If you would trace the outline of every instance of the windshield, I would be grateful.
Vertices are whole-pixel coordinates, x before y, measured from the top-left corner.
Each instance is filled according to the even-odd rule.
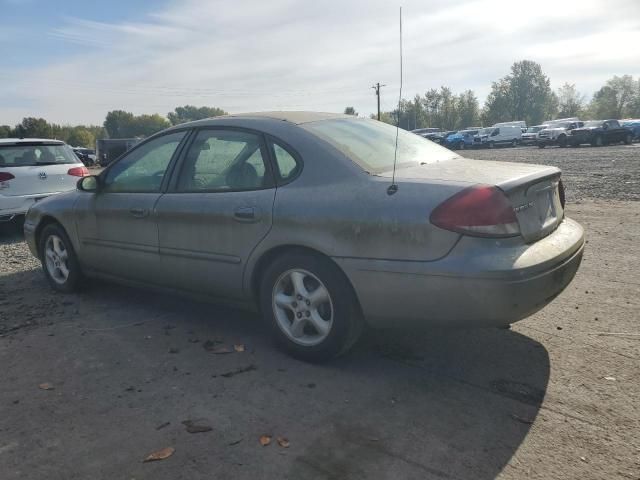
[[[59,164],[73,164],[78,163],[78,159],[67,145],[61,144],[26,144],[14,145],[0,146],[0,167],[8,167],[29,166]]]
[[[540,131],[545,128],[547,127],[545,126],[532,126],[534,127],[529,127],[526,132],[529,133],[536,133]]]
[[[491,128],[484,128],[480,130],[479,134],[482,135],[489,135],[493,132],[495,128],[493,127],[489,127]]]
[[[586,121],[584,124],[585,127],[598,127],[602,125],[602,121]]]
[[[421,137],[401,129],[397,131],[396,127],[378,121],[363,119],[335,119],[308,123],[300,126],[308,131],[329,143],[365,170],[372,173],[384,172],[393,169],[396,135],[396,131],[398,136],[397,166],[409,166],[444,161],[459,157],[449,150]]]

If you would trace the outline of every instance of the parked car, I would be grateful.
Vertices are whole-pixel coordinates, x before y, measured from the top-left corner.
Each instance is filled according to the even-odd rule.
[[[91,166],[95,165],[96,161],[96,154],[95,150],[79,147],[72,147],[73,150],[77,157],[87,166]]]
[[[570,133],[577,128],[581,128],[585,123],[581,121],[573,121],[569,122],[555,122],[550,124],[539,132],[537,138],[537,145],[540,149],[550,145],[557,145],[563,148],[567,146]]]
[[[474,147],[482,147],[493,148],[497,146],[506,146],[508,145],[514,147],[519,144],[522,136],[522,131],[520,126],[514,125],[507,125],[507,126],[483,128],[474,139]]]
[[[423,128],[411,130],[411,132],[424,137],[427,134],[441,133],[443,131],[439,128],[435,127],[430,127],[426,128]]]
[[[514,126],[518,127],[522,129],[526,129],[527,128],[526,121],[510,121],[508,122],[500,122],[493,125],[493,127],[503,127]]]
[[[98,139],[96,143],[97,149],[97,160],[100,165],[104,167],[108,166],[112,162],[134,146],[141,140],[137,138],[118,138],[114,139],[111,138],[107,139]]]
[[[448,136],[443,144],[445,146],[452,149],[456,149],[461,150],[467,148],[472,147],[474,143],[474,136],[478,134],[479,130],[478,129],[474,130],[462,130]]]
[[[77,178],[90,174],[80,160],[76,157],[71,148],[61,141],[45,139],[22,139],[9,138],[0,140],[0,221],[10,221],[16,216],[25,214],[32,205],[48,196],[76,189]]]
[[[621,127],[627,128],[631,130],[633,135],[633,139],[637,141],[640,140],[640,119],[626,119],[620,121]]]
[[[547,125],[538,125],[536,126],[528,127],[525,132],[522,133],[521,140],[522,145],[537,145],[537,139],[539,132],[547,127]]]
[[[304,360],[324,360],[348,351],[365,326],[505,326],[534,313],[555,298],[571,281],[580,265],[584,243],[583,227],[565,217],[561,172],[557,167],[470,160],[394,126],[354,116],[305,112],[272,112],[221,117],[178,125],[146,139],[95,176],[80,180],[76,191],[41,201],[30,209],[23,228],[30,250],[41,260],[47,280],[56,291],[69,292],[81,286],[86,275],[220,299],[261,310],[279,345]]]
[[[595,120],[585,122],[583,127],[572,130],[568,140],[570,145],[575,146],[582,144],[589,144],[593,146],[600,146],[623,142],[627,144],[631,144],[633,140],[633,133],[631,129],[623,127],[619,124],[618,120],[611,119],[609,120]]]

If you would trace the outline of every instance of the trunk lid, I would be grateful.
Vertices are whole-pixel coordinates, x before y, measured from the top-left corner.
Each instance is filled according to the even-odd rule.
[[[506,194],[515,212],[522,236],[526,242],[531,243],[546,236],[555,230],[564,217],[564,212],[560,197],[559,186],[561,171],[555,167],[528,164],[478,160],[460,158],[442,162],[400,169],[396,173],[396,178],[401,181],[449,181],[458,183],[495,185]],[[384,172],[381,176],[391,176],[391,172]]]

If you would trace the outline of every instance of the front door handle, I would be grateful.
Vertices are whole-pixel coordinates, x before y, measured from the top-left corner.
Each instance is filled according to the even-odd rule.
[[[142,218],[147,217],[149,213],[148,209],[138,208],[132,208],[129,210],[131,215],[137,218]]]
[[[257,218],[255,208],[251,207],[241,207],[236,209],[234,213],[234,217],[237,221],[246,222],[254,222]]]

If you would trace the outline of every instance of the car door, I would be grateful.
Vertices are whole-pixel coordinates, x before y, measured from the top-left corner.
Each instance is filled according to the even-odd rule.
[[[156,207],[162,275],[168,285],[196,293],[229,298],[241,298],[243,273],[246,260],[257,245],[269,232],[272,222],[272,211],[275,195],[275,184],[264,137],[258,133],[236,129],[212,128],[199,130],[187,148],[168,192],[160,198]]]
[[[98,192],[81,194],[75,208],[77,230],[81,244],[80,255],[83,264],[100,272],[125,278],[153,283],[159,271],[158,233],[154,208],[168,179],[168,174],[172,161],[187,133],[185,130],[168,133],[141,144],[120,159],[101,174]]]

